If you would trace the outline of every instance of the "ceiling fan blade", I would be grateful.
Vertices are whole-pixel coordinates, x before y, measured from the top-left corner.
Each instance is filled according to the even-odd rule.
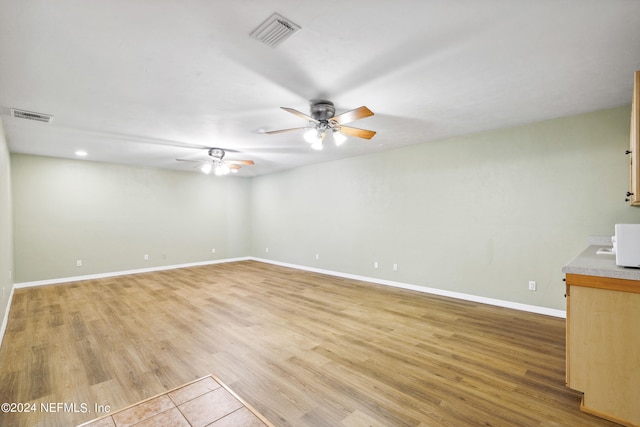
[[[347,123],[367,117],[374,115],[374,113],[365,106],[362,106],[358,108],[341,114],[332,118],[331,120],[336,122],[339,124]]]
[[[226,163],[234,165],[253,165],[255,164],[254,161],[250,160],[225,160]]]
[[[290,113],[295,115],[304,120],[310,121],[315,123],[319,122],[317,120],[309,116],[294,109],[285,107],[279,107],[282,109]]]
[[[262,133],[269,134],[275,134],[300,130],[307,129],[309,128],[303,127],[300,127],[296,128],[292,128],[279,130],[269,131],[265,131]]]
[[[209,161],[207,160],[199,160],[181,159],[176,159],[177,161],[188,162],[202,163],[206,163]]]
[[[357,137],[365,139],[370,139],[377,133],[374,131],[345,126],[341,126],[338,131],[346,135],[351,136]]]

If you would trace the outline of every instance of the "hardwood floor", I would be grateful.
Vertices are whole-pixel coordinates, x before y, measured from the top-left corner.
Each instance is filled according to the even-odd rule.
[[[565,388],[565,320],[290,269],[252,261],[216,265],[16,290],[0,355],[0,402],[36,405],[34,413],[0,413],[1,426],[69,426],[102,416],[95,409],[114,411],[213,373],[276,426],[612,426],[616,424],[579,412],[580,395]]]

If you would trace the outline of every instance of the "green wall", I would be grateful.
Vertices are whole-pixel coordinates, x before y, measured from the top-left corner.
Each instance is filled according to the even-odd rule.
[[[2,119],[0,119],[0,325],[8,309],[8,303],[11,292],[13,281],[12,273],[13,269],[13,245],[11,179],[10,160]],[[2,333],[0,330],[0,341],[2,338]]]
[[[133,270],[246,256],[249,250],[246,225],[249,221],[247,214],[249,181],[242,178],[224,179],[199,174],[133,167],[85,161],[12,154],[16,283]],[[83,267],[75,267],[78,259],[82,260]]]
[[[613,109],[424,144],[302,168],[252,179],[251,215],[253,235],[251,255],[261,258],[531,305],[563,310],[565,306],[561,267],[586,247],[589,236],[611,236],[616,222],[640,222],[640,209],[628,207],[623,201],[628,185],[628,159],[624,154],[629,139],[630,107]],[[528,291],[528,280],[537,281],[538,291]],[[368,143],[351,139],[350,144]]]
[[[628,145],[630,110],[629,106],[429,143],[286,171],[250,179],[213,177],[197,174],[15,154],[11,155],[15,281],[19,283],[248,256],[507,301],[561,310],[565,309],[561,267],[586,247],[589,236],[611,236],[615,222],[640,222],[640,209],[628,207],[623,199],[628,185],[628,158],[623,154]],[[5,184],[0,210],[11,211],[10,188]],[[0,173],[8,177],[9,166],[6,158],[0,162]],[[536,280],[538,291],[528,292],[528,280]],[[0,253],[3,264],[10,265],[10,255]],[[83,259],[83,267],[75,267],[76,259]],[[11,245],[3,232],[3,246]],[[371,142],[350,140],[351,145]]]

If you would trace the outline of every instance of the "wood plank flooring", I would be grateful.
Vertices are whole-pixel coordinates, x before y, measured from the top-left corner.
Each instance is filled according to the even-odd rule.
[[[0,402],[36,404],[36,411],[28,413],[0,413],[0,426],[71,426],[102,416],[95,408],[117,410],[213,373],[276,426],[612,426],[616,424],[579,412],[580,395],[565,387],[565,320],[280,267],[253,261],[239,262],[16,290],[0,355]],[[59,402],[69,406],[50,412],[40,410]]]

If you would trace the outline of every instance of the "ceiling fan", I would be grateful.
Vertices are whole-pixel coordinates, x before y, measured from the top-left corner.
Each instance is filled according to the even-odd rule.
[[[312,148],[319,150],[323,149],[323,143],[326,137],[333,137],[335,143],[338,146],[345,142],[347,136],[353,136],[365,139],[370,139],[377,133],[373,131],[343,125],[354,121],[374,115],[367,107],[363,106],[336,116],[334,104],[327,100],[316,100],[311,102],[310,107],[311,117],[292,108],[280,107],[284,110],[301,118],[310,122],[310,126],[270,131],[263,131],[267,134],[274,134],[299,130],[306,130],[304,136],[305,140],[311,144]]]
[[[218,148],[208,148],[208,154],[210,158],[205,160],[175,159],[178,161],[199,163],[195,167],[200,169],[204,174],[209,174],[213,171],[215,175],[219,176],[228,174],[231,172],[236,173],[241,167],[241,165],[254,165],[253,160],[223,160],[226,153],[224,149]]]

